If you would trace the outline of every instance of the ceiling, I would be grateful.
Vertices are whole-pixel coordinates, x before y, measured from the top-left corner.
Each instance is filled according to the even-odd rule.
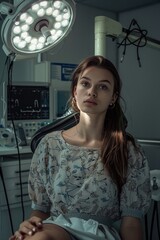
[[[142,7],[152,5],[158,3],[160,3],[160,0],[74,0],[78,3],[84,4],[86,5],[95,7],[103,9],[103,10],[107,10],[112,11],[117,13],[119,12],[126,11]]]
[[[99,8],[105,10],[116,12],[116,13],[130,10],[146,6],[152,5],[158,3],[160,3],[160,0],[73,0],[77,3],[78,3],[94,7]],[[0,3],[3,2],[13,3],[15,1],[13,0],[0,0]],[[22,0],[18,0],[20,1]]]

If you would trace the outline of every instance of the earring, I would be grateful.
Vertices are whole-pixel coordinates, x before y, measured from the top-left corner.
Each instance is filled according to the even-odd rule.
[[[109,106],[111,110],[112,109],[115,107],[115,103],[111,103]]]

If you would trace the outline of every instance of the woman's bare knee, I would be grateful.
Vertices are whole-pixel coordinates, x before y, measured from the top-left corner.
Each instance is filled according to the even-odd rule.
[[[36,232],[33,236],[29,236],[25,237],[25,239],[23,240],[53,240],[55,239],[50,236],[50,235],[43,231],[39,232]]]
[[[51,224],[44,224],[42,230],[39,230],[41,231],[35,233],[33,236],[29,236],[25,237],[25,239],[23,240],[69,240],[71,239],[69,233],[61,227],[57,225]]]

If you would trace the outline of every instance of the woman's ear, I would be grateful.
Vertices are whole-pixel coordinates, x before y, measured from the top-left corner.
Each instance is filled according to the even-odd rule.
[[[76,85],[74,88],[73,95],[74,93],[74,96],[75,98],[77,94],[76,89]]]
[[[117,92],[113,93],[113,94],[111,102],[112,104],[116,104],[115,103],[118,97],[118,92]]]

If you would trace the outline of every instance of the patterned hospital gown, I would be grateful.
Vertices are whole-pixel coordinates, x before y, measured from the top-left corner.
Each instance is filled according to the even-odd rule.
[[[30,169],[29,180],[29,194],[32,201],[32,208],[35,210],[40,210],[46,212],[50,212],[51,216],[56,216],[68,214],[80,216],[84,213],[89,215],[91,219],[96,216],[98,219],[105,218],[115,222],[123,216],[131,216],[139,218],[142,218],[149,208],[151,198],[150,191],[150,184],[148,163],[142,151],[138,153],[130,142],[128,145],[129,156],[128,161],[128,171],[126,184],[123,186],[120,197],[120,202],[118,199],[117,187],[108,174],[107,176],[101,161],[99,149],[74,146],[65,142],[61,131],[57,131],[48,134],[41,140],[33,156]]]

